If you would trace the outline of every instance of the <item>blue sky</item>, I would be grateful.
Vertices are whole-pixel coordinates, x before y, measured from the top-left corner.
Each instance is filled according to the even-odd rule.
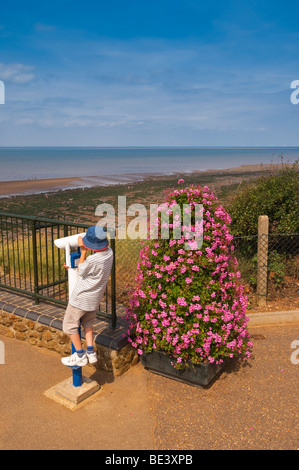
[[[290,103],[291,81],[299,79],[299,63],[298,56],[299,34],[298,20],[299,6],[295,1],[234,1],[162,0],[58,1],[45,2],[12,0],[0,4],[0,79],[5,83],[6,103],[0,106],[0,146],[234,146],[299,146],[299,107]]]

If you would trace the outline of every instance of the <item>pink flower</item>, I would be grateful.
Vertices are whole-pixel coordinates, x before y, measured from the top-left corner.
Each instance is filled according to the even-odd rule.
[[[179,179],[178,182],[178,184],[184,184],[184,179]]]
[[[155,293],[151,291],[150,290],[150,294],[151,298],[155,299],[157,297],[157,293]]]
[[[159,304],[162,308],[166,308],[167,304],[160,299],[159,300]]]
[[[184,297],[180,298],[178,298],[177,301],[178,304],[182,306],[187,306],[187,303]]]

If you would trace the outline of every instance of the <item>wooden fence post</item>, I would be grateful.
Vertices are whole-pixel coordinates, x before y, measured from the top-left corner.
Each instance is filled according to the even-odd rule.
[[[257,282],[258,307],[265,307],[266,305],[267,290],[268,268],[268,246],[269,224],[269,220],[268,216],[259,216],[258,221],[258,253]]]

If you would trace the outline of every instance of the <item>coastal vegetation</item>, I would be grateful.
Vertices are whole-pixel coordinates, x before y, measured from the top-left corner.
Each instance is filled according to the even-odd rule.
[[[111,203],[116,208],[118,196],[126,195],[128,204],[139,203],[146,205],[152,203],[161,203],[163,199],[163,190],[167,187],[174,187],[178,180],[177,176],[148,177],[143,181],[126,184],[122,184],[63,190],[31,195],[23,195],[0,198],[0,211],[24,215],[32,215],[85,223],[93,222],[95,218],[95,208],[103,202]],[[261,172],[257,169],[249,173],[242,171],[224,171],[188,174],[184,177],[186,184],[193,184],[208,185],[214,192],[222,203],[227,204],[237,191],[241,183],[245,180],[254,181],[260,176]]]
[[[232,233],[236,236],[255,235],[257,231],[258,217],[266,214],[269,218],[269,233],[288,234],[299,233],[299,169],[297,160],[292,167],[283,167],[279,170],[269,175],[263,175],[254,182],[244,182],[240,188],[236,193],[228,206],[228,211],[232,219]]]
[[[299,224],[299,175],[298,160],[291,167],[282,165],[278,170],[267,175],[262,175],[254,182],[249,183],[244,181],[228,205],[228,211],[232,219],[232,233],[235,237],[238,250],[242,273],[247,277],[251,286],[255,288],[257,281],[256,277],[257,259],[257,236],[258,216],[263,215],[269,216],[269,235],[267,243],[269,244],[268,259],[268,287],[278,291],[283,287],[288,279],[298,279],[299,263],[299,248],[298,244]]]

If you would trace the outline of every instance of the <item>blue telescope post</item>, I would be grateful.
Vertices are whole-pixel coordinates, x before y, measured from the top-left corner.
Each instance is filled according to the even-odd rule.
[[[73,381],[73,386],[76,387],[81,387],[83,383],[82,376],[82,367],[72,367]],[[71,252],[70,255],[70,268],[73,270],[77,270],[77,264],[79,260],[81,255],[81,251],[79,247],[78,248],[76,252]],[[78,329],[78,332],[81,340],[81,325]],[[72,354],[76,352],[76,350],[73,344],[72,345]],[[74,286],[69,286],[69,288],[73,287]]]
[[[82,367],[72,367],[73,373],[72,371],[73,377],[73,386],[76,387],[81,387],[83,383],[82,376]],[[76,350],[73,344],[72,345],[72,354],[76,352]],[[81,325],[78,330],[81,339]]]

